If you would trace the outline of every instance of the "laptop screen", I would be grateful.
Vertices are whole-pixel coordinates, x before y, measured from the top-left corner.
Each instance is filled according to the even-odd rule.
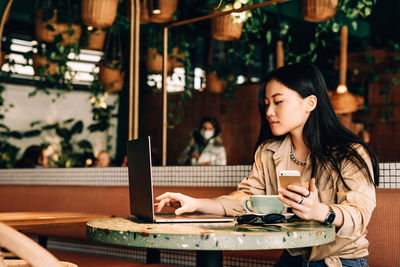
[[[153,201],[153,190],[151,172],[152,174],[151,165],[151,152],[150,136],[139,139],[128,141],[127,146],[128,167],[129,179],[130,209],[131,215],[134,215],[140,218],[152,221],[154,212]]]

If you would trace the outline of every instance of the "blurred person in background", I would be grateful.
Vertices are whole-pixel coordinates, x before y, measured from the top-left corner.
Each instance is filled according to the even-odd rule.
[[[226,154],[222,139],[221,130],[218,121],[213,117],[204,117],[201,121],[199,127],[192,132],[188,145],[184,149],[179,156],[177,160],[178,164],[183,165],[226,165]]]
[[[98,153],[95,164],[95,167],[106,167],[110,166],[111,160],[110,154],[107,151],[103,150]]]

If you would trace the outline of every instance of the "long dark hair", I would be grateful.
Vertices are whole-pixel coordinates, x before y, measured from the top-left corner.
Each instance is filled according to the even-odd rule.
[[[317,104],[315,109],[311,113],[303,129],[303,140],[310,150],[310,157],[312,165],[312,172],[311,177],[315,177],[317,169],[317,160],[322,168],[326,169],[330,166],[338,173],[339,177],[346,187],[348,188],[341,174],[342,164],[345,159],[349,160],[357,166],[369,182],[373,183],[377,186],[379,183],[379,164],[376,156],[369,146],[345,127],[343,125],[338,118],[335,113],[329,98],[326,84],[322,74],[312,63],[299,63],[282,67],[274,70],[267,75],[258,92],[258,105],[261,118],[261,122],[260,131],[256,147],[267,140],[279,140],[284,139],[287,135],[279,136],[274,136],[266,118],[266,108],[265,101],[266,85],[269,81],[274,80],[299,93],[303,99],[314,94],[317,98]],[[373,178],[365,161],[355,149],[354,144],[360,144],[365,148],[371,158],[373,169]]]
[[[31,145],[25,150],[23,155],[21,159],[16,162],[15,167],[18,168],[33,168],[37,166],[35,165],[39,165],[39,161],[42,159],[43,155],[43,147],[38,145]]]

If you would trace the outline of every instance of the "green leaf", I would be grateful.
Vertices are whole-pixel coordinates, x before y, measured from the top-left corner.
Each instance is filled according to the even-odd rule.
[[[73,122],[75,120],[73,118],[69,118],[71,119],[64,120],[63,123],[66,124]]]
[[[16,131],[12,131],[8,133],[9,136],[16,139],[22,139],[23,136],[20,132]]]
[[[51,31],[55,31],[55,29],[53,25],[49,23],[47,23],[45,27],[46,29]]]
[[[72,135],[77,133],[81,133],[83,129],[83,123],[80,119],[80,121],[76,122],[73,127],[72,126],[71,133]]]
[[[192,98],[193,94],[192,96],[192,91],[190,90],[186,90],[184,91],[187,96],[191,98]]]
[[[32,131],[28,131],[24,133],[24,137],[29,137],[27,138],[32,137],[38,136],[42,133],[41,132],[40,130],[30,130]]]
[[[53,124],[47,125],[46,125],[42,127],[42,130],[49,130],[54,129],[58,127],[58,123]]]
[[[266,36],[266,40],[268,45],[272,44],[271,43],[272,38],[272,34],[271,31],[267,31]]]
[[[80,148],[83,149],[88,150],[92,150],[92,145],[89,141],[85,140],[82,140],[77,143]]]

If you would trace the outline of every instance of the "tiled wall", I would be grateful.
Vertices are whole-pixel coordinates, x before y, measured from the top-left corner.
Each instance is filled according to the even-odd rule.
[[[6,169],[0,170],[0,184],[21,184],[44,185],[70,185],[115,186],[128,186],[128,169],[125,167],[110,167],[108,168],[93,168],[31,169]],[[230,166],[179,166],[153,167],[153,184],[160,186],[236,186],[243,178],[247,176],[251,169],[251,165],[234,165]],[[380,188],[400,188],[400,163],[380,163]]]
[[[400,162],[395,162],[397,163],[380,163],[380,183],[379,187],[382,188],[400,188]]]

